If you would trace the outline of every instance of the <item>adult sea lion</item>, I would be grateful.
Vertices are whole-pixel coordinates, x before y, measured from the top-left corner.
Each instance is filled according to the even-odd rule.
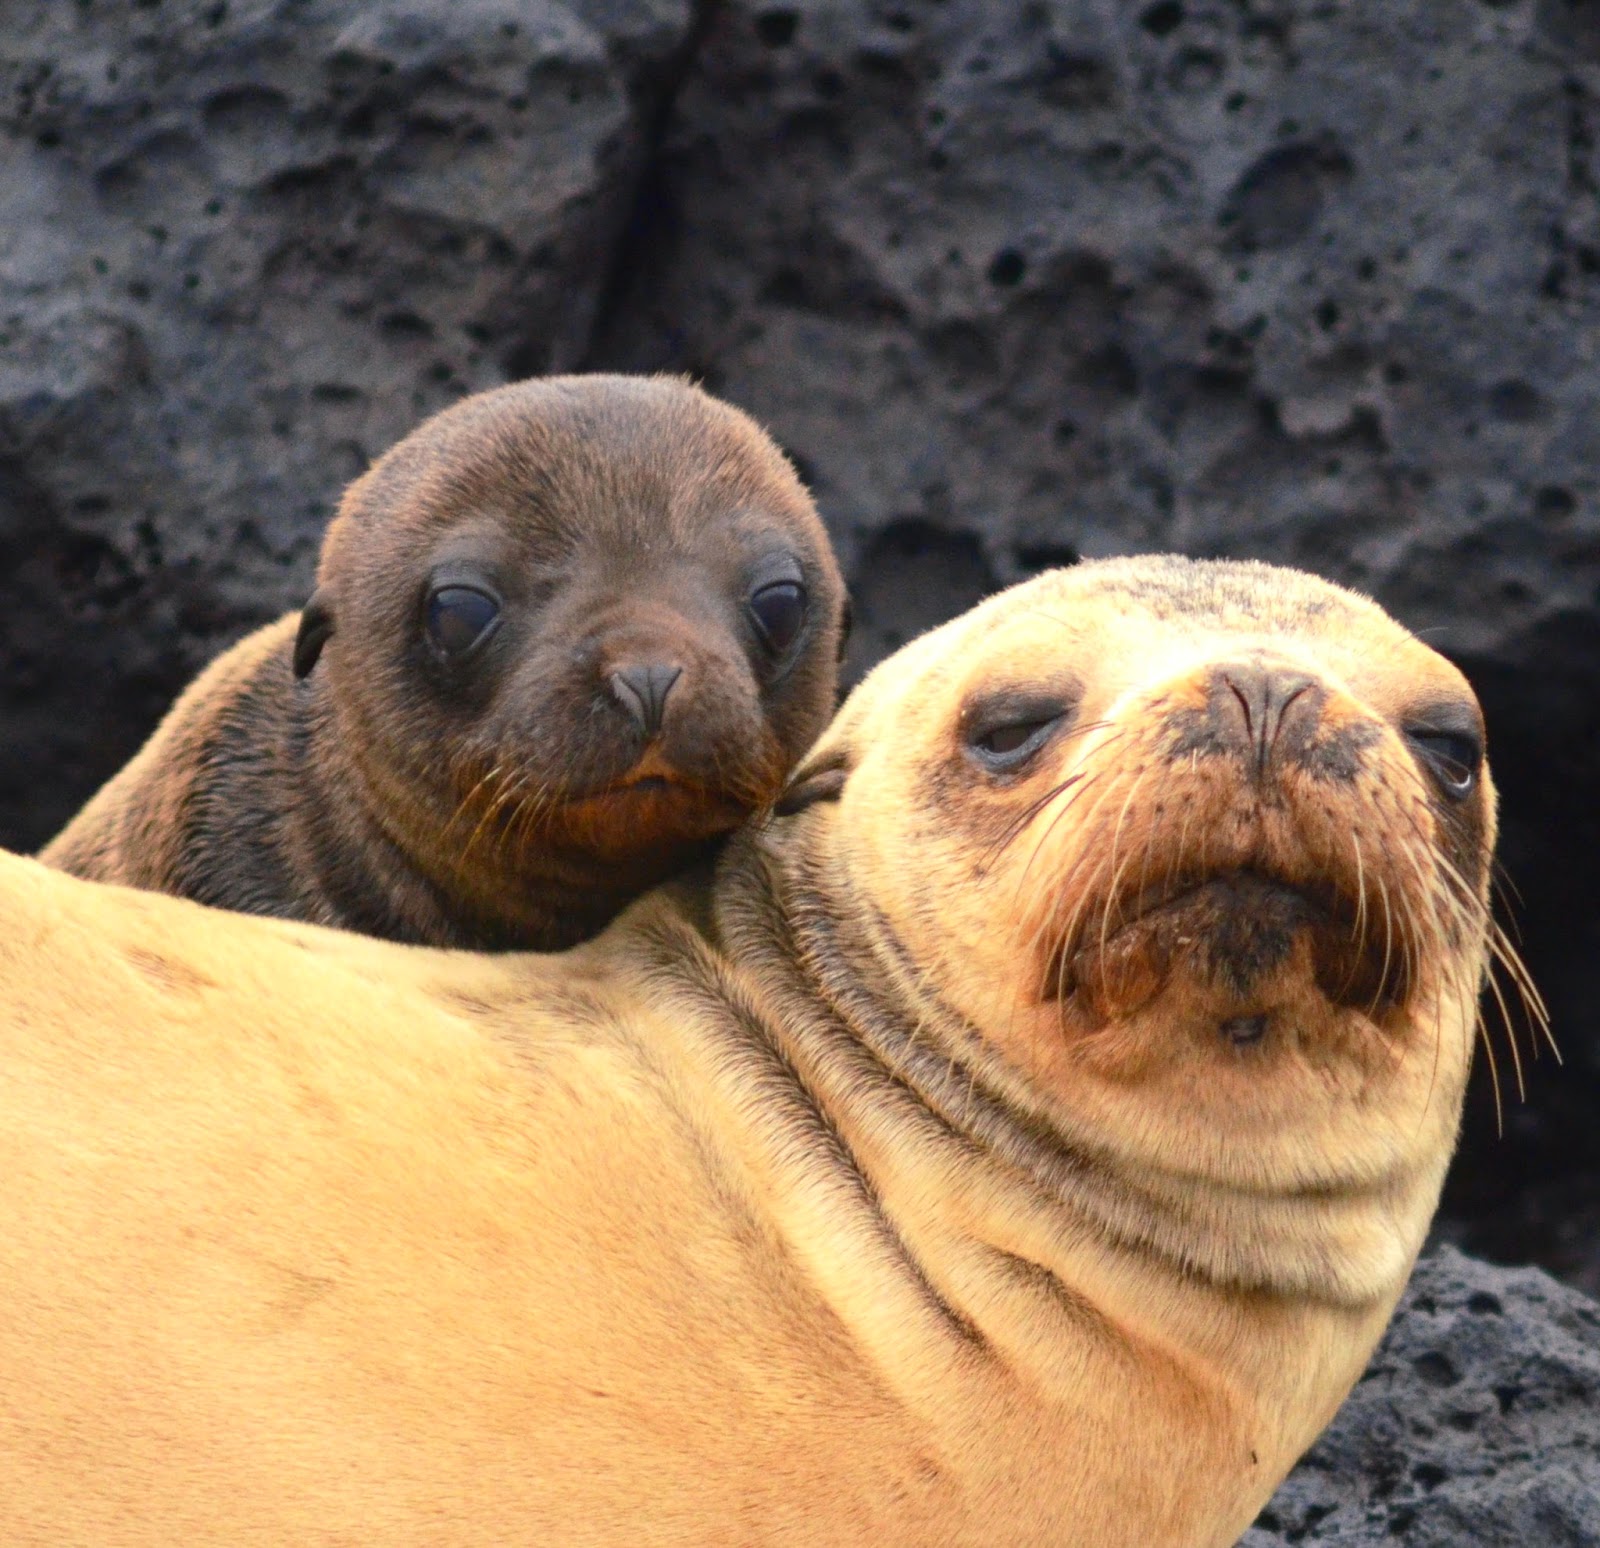
[[[681,381],[596,375],[528,381],[475,396],[428,420],[351,485],[328,532],[310,605],[241,641],[195,682],[136,756],[41,854],[43,861],[82,876],[168,892],[231,909],[308,920],[402,941],[487,948],[560,948],[591,934],[624,905],[769,802],[833,711],[845,592],[823,526],[787,460],[750,418]]]
[[[1354,1383],[1389,1315],[1429,1223],[1456,1130],[1486,952],[1486,888],[1495,817],[1478,707],[1462,675],[1366,601],[1301,574],[1256,565],[1138,558],[1043,575],[910,645],[867,678],[802,766],[773,820],[735,834],[716,865],[645,896],[596,939],[560,957],[432,953],[80,882],[20,859],[0,863],[0,1542],[135,1548],[158,1544],[983,1545],[1204,1548],[1232,1543]]]

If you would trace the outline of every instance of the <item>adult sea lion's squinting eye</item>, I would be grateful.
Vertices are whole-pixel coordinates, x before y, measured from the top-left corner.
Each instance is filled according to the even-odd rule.
[[[457,657],[467,652],[482,639],[499,615],[500,604],[486,592],[465,585],[444,585],[431,592],[427,600],[426,615],[427,632],[434,645],[446,656]]]
[[[1475,788],[1483,755],[1482,741],[1469,731],[1414,727],[1406,732],[1407,739],[1445,794],[1455,800],[1464,800]]]
[[[763,586],[752,595],[748,604],[750,614],[764,642],[775,655],[781,655],[794,643],[805,621],[807,602],[806,590],[797,582],[785,580]]]
[[[1007,772],[1020,768],[1041,750],[1068,717],[1069,709],[1059,705],[1018,705],[974,718],[967,732],[967,746],[980,764],[991,772]]]

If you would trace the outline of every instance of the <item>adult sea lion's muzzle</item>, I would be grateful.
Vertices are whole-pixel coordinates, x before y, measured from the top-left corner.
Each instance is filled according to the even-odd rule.
[[[1415,935],[1433,915],[1425,875],[1405,861],[1402,827],[1417,821],[1385,794],[1384,731],[1356,700],[1316,675],[1284,661],[1248,657],[1206,664],[1151,690],[1086,756],[1086,772],[1098,788],[1079,829],[1056,857],[1067,896],[1051,910],[1064,923],[1046,958],[1044,996],[1078,1003],[1093,1025],[1131,1015],[1176,977],[1209,987],[1225,1020],[1254,1019],[1273,1001],[1314,989],[1326,1002],[1379,1013],[1402,1002],[1414,988]]]

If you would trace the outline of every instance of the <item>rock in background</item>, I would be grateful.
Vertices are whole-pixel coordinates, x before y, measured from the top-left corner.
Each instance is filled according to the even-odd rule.
[[[689,370],[769,423],[813,483],[855,584],[861,625],[852,670],[1000,584],[1078,555],[1167,548],[1295,562],[1373,593],[1466,667],[1486,700],[1528,953],[1552,998],[1569,1064],[1541,1061],[1500,1142],[1485,1082],[1475,1095],[1445,1228],[1482,1250],[1539,1260],[1600,1290],[1600,812],[1600,380],[1594,371],[1600,308],[1600,20],[1576,0],[1283,0],[886,0],[714,0],[455,0],[12,0],[0,46],[0,842],[32,848],[125,758],[204,658],[308,593],[317,539],[341,485],[429,410],[505,377],[576,366]]]
[[[1300,1544],[1329,1548],[1467,1548],[1600,1548],[1600,1306],[1534,1270],[1501,1271],[1447,1249],[1420,1264],[1395,1321],[1358,1386],[1330,1428],[1279,1491],[1239,1548]]]
[[[340,487],[426,414],[479,387],[581,362],[617,240],[691,34],[688,0],[607,0],[566,6],[489,0],[334,3],[330,0],[13,0],[0,25],[0,654],[0,835],[23,848],[43,840],[137,743],[197,666],[241,633],[305,599],[322,531]]]

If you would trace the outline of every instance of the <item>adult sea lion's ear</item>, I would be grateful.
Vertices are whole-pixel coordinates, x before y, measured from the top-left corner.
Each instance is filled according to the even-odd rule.
[[[293,654],[293,669],[296,679],[304,679],[315,666],[326,642],[334,632],[334,621],[329,600],[318,589],[312,596],[302,611]]]
[[[853,768],[853,756],[847,745],[835,744],[821,750],[797,769],[774,805],[774,814],[779,817],[793,816],[819,802],[838,800]]]
[[[852,632],[854,618],[852,600],[847,592],[842,599],[840,624],[837,651],[837,661],[842,662],[846,655]]]

